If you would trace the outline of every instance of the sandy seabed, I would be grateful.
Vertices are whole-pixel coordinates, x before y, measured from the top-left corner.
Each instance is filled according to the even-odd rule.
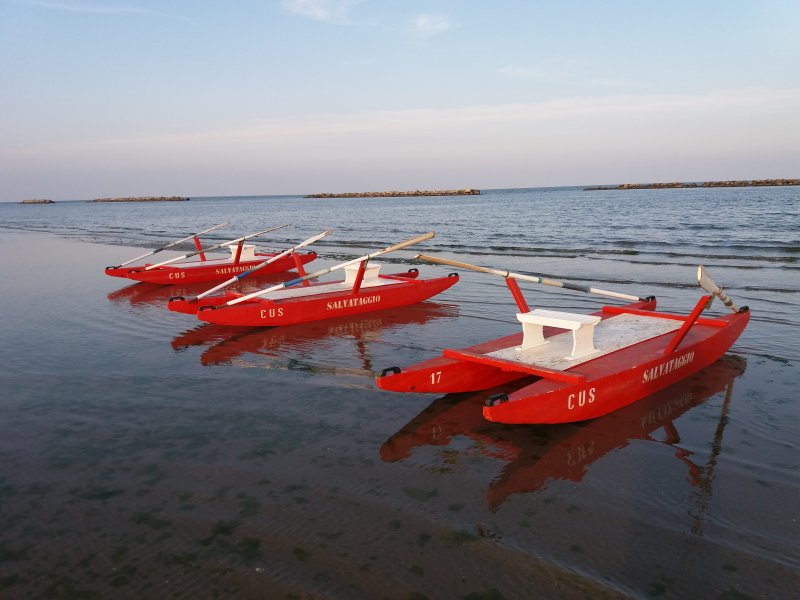
[[[717,364],[671,388],[605,418],[575,425],[510,427],[485,423],[479,413],[485,393],[442,397],[389,394],[376,389],[372,377],[384,367],[421,360],[457,338],[471,318],[459,304],[459,286],[429,302],[402,311],[273,330],[214,327],[163,308],[182,289],[126,283],[103,275],[103,267],[133,256],[138,249],[76,242],[46,234],[0,233],[0,261],[7,285],[3,286],[0,458],[0,596],[4,598],[603,598],[791,598],[798,588],[797,363],[773,358],[729,353]],[[508,333],[509,326],[485,322],[486,339]]]

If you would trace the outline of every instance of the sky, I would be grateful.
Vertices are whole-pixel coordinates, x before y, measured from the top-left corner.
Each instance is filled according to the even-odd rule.
[[[178,195],[192,196],[305,194],[327,192],[473,188],[484,189],[654,182],[800,177],[800,2],[793,0],[195,0],[0,0],[0,202],[29,198],[80,199],[113,196]]]

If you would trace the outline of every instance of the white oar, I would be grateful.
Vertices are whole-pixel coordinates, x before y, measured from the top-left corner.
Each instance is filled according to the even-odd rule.
[[[599,289],[587,286],[569,283],[541,277],[521,274],[510,272],[506,270],[502,270],[484,267],[447,259],[424,255],[417,255],[415,258],[433,263],[457,267],[482,272],[498,275],[504,277],[551,286],[620,299],[632,301],[645,301],[646,299],[631,295]]]
[[[699,265],[697,271],[697,277],[699,286],[714,296],[719,297],[723,304],[734,312],[738,312],[739,310],[735,304],[711,278],[707,273],[702,265]]]
[[[243,272],[220,284],[198,295],[188,301],[197,301],[229,285],[246,277],[283,257],[291,254],[297,250],[313,243],[321,239],[330,234],[334,230],[328,229],[299,243],[284,251],[268,259],[248,270]]]
[[[299,278],[294,279],[272,287],[237,298],[228,302],[224,306],[231,306],[271,292],[286,288],[306,280],[317,278],[333,271],[338,270],[357,263],[413,245],[435,237],[435,232],[432,231],[425,234],[372,253],[353,259]]]
[[[155,264],[149,266],[144,269],[146,271],[187,258],[225,246],[234,244],[279,229],[289,226],[285,224],[262,231],[221,243],[193,252]]]
[[[157,253],[191,239],[195,237],[212,231],[222,227],[228,224],[228,222],[224,222],[222,223],[207,229],[196,233],[193,233],[186,237],[176,241],[167,244],[114,267],[108,267],[111,268],[121,268],[149,256]]]

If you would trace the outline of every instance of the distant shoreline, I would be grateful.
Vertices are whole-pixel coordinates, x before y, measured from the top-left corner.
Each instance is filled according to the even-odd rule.
[[[313,194],[305,196],[305,198],[361,198],[384,197],[405,197],[428,196],[447,196],[470,195],[481,195],[480,189],[466,188],[457,190],[429,190],[423,191],[419,190],[407,191],[360,192],[340,193],[336,194],[330,193]]]
[[[172,197],[132,197],[110,198],[101,198],[88,201],[91,202],[100,203],[103,202],[156,202],[179,201],[188,201],[190,197],[184,197],[174,196]]]
[[[26,199],[20,202],[22,204],[50,204],[54,203],[54,201],[50,199]]]
[[[692,188],[743,187],[776,186],[793,186],[800,185],[800,179],[766,179],[761,180],[722,181],[700,182],[702,183],[690,182],[656,183],[640,184],[623,184],[615,186],[595,186],[584,188],[585,191],[648,189]]]

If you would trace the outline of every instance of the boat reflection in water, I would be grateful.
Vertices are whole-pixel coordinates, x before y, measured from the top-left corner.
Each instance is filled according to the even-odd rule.
[[[235,364],[243,358],[267,360],[272,367],[333,373],[342,373],[374,378],[372,359],[369,350],[369,343],[379,341],[387,332],[409,325],[424,325],[435,319],[458,317],[458,305],[425,301],[412,306],[306,323],[270,328],[234,327],[207,323],[185,332],[172,340],[173,350],[180,351],[192,346],[209,346],[200,357],[202,365]],[[360,363],[360,368],[353,368],[352,361],[330,348],[337,343],[355,347]],[[320,360],[328,361],[328,363],[313,362]],[[248,361],[244,366],[254,366]],[[342,364],[335,362],[340,357]]]
[[[668,444],[675,447],[675,456],[688,465],[691,484],[705,500],[710,497],[714,466],[719,452],[734,380],[746,370],[746,360],[740,356],[724,355],[719,361],[680,382],[613,413],[591,421],[563,425],[513,426],[490,423],[482,417],[483,402],[489,396],[497,393],[497,389],[474,394],[451,394],[438,399],[381,446],[380,455],[385,462],[401,461],[409,457],[414,448],[427,445],[447,447],[456,436],[467,436],[475,442],[482,454],[509,462],[487,490],[487,503],[495,511],[511,494],[531,492],[545,488],[550,480],[582,481],[592,463],[616,449],[624,447],[632,440],[646,440]],[[692,462],[690,453],[679,447],[680,439],[674,420],[714,395],[726,391],[722,411],[714,436],[711,455],[706,465],[701,466]],[[658,430],[663,430],[665,435],[654,436]]]
[[[133,305],[156,305],[165,306],[170,298],[176,296],[192,297],[204,292],[213,285],[208,282],[168,285],[144,282],[137,282],[109,293],[107,297],[110,302],[121,302],[126,301]],[[230,285],[228,289],[243,293],[249,293],[267,286],[271,283],[282,283],[298,276],[293,272],[286,272],[274,274],[259,275],[257,271],[245,281],[243,280]]]

